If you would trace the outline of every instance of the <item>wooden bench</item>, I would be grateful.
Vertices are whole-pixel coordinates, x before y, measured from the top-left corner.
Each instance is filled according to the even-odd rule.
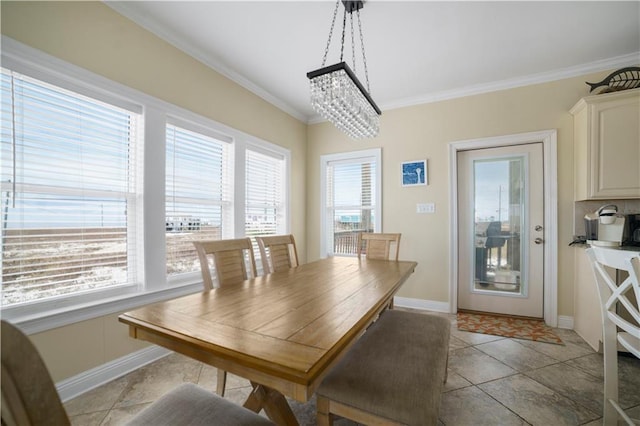
[[[333,416],[338,415],[366,425],[396,424],[409,425],[437,425],[441,396],[446,376],[450,330],[450,320],[439,316],[387,309],[326,377],[317,390],[317,419],[320,426],[333,424]]]

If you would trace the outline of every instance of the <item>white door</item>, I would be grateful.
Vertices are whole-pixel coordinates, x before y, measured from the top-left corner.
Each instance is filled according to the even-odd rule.
[[[458,186],[458,309],[540,318],[543,318],[544,258],[544,198],[543,143],[531,143],[503,147],[461,151],[457,153]]]

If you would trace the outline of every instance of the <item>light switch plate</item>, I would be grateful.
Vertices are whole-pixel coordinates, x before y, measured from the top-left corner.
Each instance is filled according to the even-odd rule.
[[[418,203],[416,206],[416,212],[421,214],[428,213],[435,213],[435,203]]]

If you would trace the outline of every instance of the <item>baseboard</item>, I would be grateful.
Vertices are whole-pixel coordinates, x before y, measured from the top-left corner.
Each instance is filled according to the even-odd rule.
[[[574,326],[574,318],[571,316],[558,316],[558,328],[569,329],[573,330]]]
[[[449,303],[447,302],[432,301],[428,300],[400,297],[396,296],[394,299],[394,306],[425,310],[439,312],[448,313],[450,312]],[[574,320],[572,316],[558,316],[558,328],[569,329],[573,330],[574,324]]]
[[[81,373],[68,379],[56,383],[56,387],[61,400],[65,402],[128,373],[170,354],[172,352],[159,346],[152,346],[135,352]]]
[[[449,303],[445,302],[433,301],[421,299],[408,298],[395,296],[394,299],[394,306],[416,309],[447,313],[450,313],[449,307]]]

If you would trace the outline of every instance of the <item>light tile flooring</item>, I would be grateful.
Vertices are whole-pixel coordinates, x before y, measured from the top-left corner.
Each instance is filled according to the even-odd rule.
[[[603,357],[595,352],[572,330],[556,329],[565,346],[465,332],[457,330],[454,315],[447,315],[452,322],[448,379],[442,398],[440,413],[440,425],[602,425],[603,389]],[[216,369],[178,354],[173,354],[64,403],[73,425],[119,425],[124,423],[147,405],[182,382],[193,382],[209,389],[215,389]],[[632,418],[640,418],[640,359],[620,356],[619,360],[620,380],[620,402],[623,407],[631,408]],[[226,398],[240,404],[245,400],[251,389],[247,380],[229,375]],[[303,404],[290,400],[290,404],[301,425],[315,425],[315,400]],[[350,421],[340,420],[337,425],[351,425]]]

